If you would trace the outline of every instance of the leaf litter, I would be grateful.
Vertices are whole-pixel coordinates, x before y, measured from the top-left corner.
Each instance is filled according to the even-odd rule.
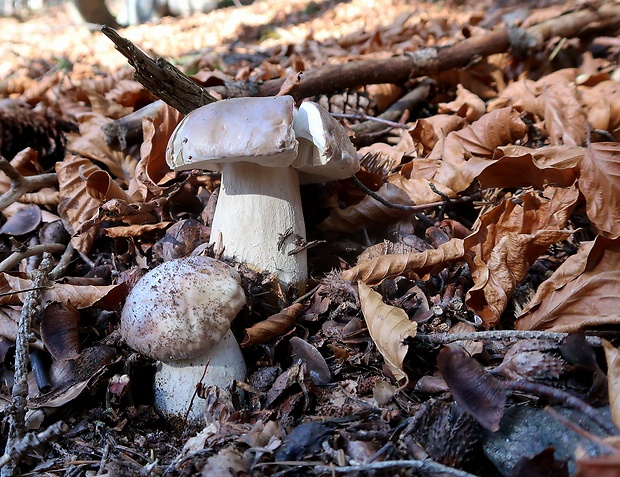
[[[0,343],[4,456],[0,461],[6,475],[233,475],[414,475],[504,475],[508,462],[513,475],[617,475],[620,455],[617,432],[620,379],[618,371],[620,174],[620,130],[617,8],[612,4],[531,2],[527,6],[505,3],[325,2],[258,0],[252,4],[122,29],[121,34],[149,53],[166,57],[216,95],[231,81],[267,83],[304,71],[299,84],[329,64],[331,68],[315,99],[349,127],[363,165],[356,178],[301,188],[310,239],[308,292],[282,289],[270,276],[236,263],[249,302],[232,325],[249,365],[248,377],[226,390],[202,390],[197,398],[208,400],[204,425],[176,429],[152,408],[153,361],[130,350],[117,332],[123,299],[141,275],[159,263],[195,252],[220,253],[207,245],[219,183],[218,174],[171,172],[164,160],[166,144],[181,115],[142,86],[106,37],[72,19],[65,4],[0,20],[0,124],[2,233],[0,237]],[[338,78],[346,65],[408,57],[410,65],[432,51],[443,56],[420,77],[410,74],[396,84],[368,84]],[[509,434],[531,423],[506,416],[523,407],[559,416],[529,448],[491,452],[492,432]],[[19,407],[20,354],[31,340],[25,407]],[[575,408],[582,418],[569,423],[557,412]],[[499,48],[506,29],[516,32],[510,48]],[[402,110],[398,101],[415,90],[419,97]],[[557,19],[580,23],[580,28],[559,30]],[[338,79],[348,89],[331,90],[329,79]],[[479,44],[493,34],[495,51]],[[596,34],[582,37],[578,32],[591,24]],[[24,335],[24,315],[33,329]]]

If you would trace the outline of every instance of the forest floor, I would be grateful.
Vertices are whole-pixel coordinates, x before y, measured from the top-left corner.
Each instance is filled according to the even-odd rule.
[[[620,4],[612,2],[421,2],[378,0],[257,0],[254,4],[119,29],[117,33],[151,57],[165,58],[200,85],[199,97],[284,93],[318,103],[343,125],[360,162],[356,176],[300,186],[306,233],[275,230],[263,254],[293,254],[308,262],[308,277],[288,286],[277,279],[275,270],[258,270],[240,256],[228,257],[212,230],[221,177],[216,171],[171,171],[165,149],[182,114],[157,99],[159,88],[142,85],[127,60],[98,26],[81,22],[72,5],[62,4],[0,20],[0,322],[2,475],[282,476],[287,475],[620,476],[620,331]],[[224,388],[197,388],[194,404],[202,409],[197,421],[166,417],[153,406],[157,361],[134,350],[142,343],[121,333],[121,311],[132,289],[150,269],[193,253],[225,260],[238,274],[246,303],[231,324],[248,366],[246,377]],[[244,240],[264,235],[269,210],[256,214],[238,227]],[[147,308],[165,301],[165,290],[145,298]],[[181,97],[174,106],[187,112],[198,106]],[[139,116],[131,131],[124,119]]]

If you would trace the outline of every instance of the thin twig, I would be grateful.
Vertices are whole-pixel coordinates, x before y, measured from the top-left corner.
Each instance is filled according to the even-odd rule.
[[[579,411],[589,418],[604,430],[613,435],[618,434],[618,429],[614,426],[612,422],[595,409],[577,397],[567,392],[543,384],[530,382],[522,379],[520,380],[513,380],[501,381],[505,388],[511,391],[523,392],[537,396],[541,396],[553,401],[561,403],[566,406],[573,408]]]
[[[458,341],[511,341],[535,339],[548,340],[560,342],[570,334],[568,333],[528,330],[496,330],[492,331],[482,331],[466,333],[447,333],[425,334],[418,334],[414,337],[416,339],[440,345],[444,345]],[[601,339],[595,336],[587,336],[586,339],[591,346],[601,346]]]
[[[388,201],[367,187],[353,174],[352,178],[355,184],[362,190],[371,197],[387,207],[399,210],[407,211],[415,213],[425,211],[429,209],[442,206],[448,203],[458,203],[469,202],[479,198],[479,194],[474,194],[467,196],[446,200],[411,206],[412,205],[395,204]]]
[[[475,477],[473,474],[440,464],[431,460],[399,460],[395,461],[389,461],[375,462],[368,464],[345,466],[338,466],[320,465],[313,468],[317,473],[339,473],[350,474],[363,471],[380,470],[403,468],[415,469],[424,472],[440,473],[444,475],[448,475],[458,477]]]
[[[28,378],[29,344],[31,336],[31,322],[38,310],[41,292],[40,288],[44,286],[47,279],[47,275],[52,265],[52,256],[45,252],[40,268],[32,272],[32,285],[33,289],[26,294],[20,316],[15,344],[14,373],[14,382],[12,390],[12,402],[8,417],[9,423],[9,431],[5,449],[5,454],[12,456],[2,469],[1,477],[9,477],[13,475],[19,460],[13,457],[13,452],[20,441],[26,435],[25,419],[28,388]]]
[[[391,129],[396,128],[405,129],[409,129],[412,127],[410,125],[404,124],[389,120],[383,119],[379,117],[370,116],[364,113],[331,113],[331,116],[338,118],[342,118],[360,120],[367,120],[376,122],[390,126]]]
[[[71,242],[69,242],[60,259],[49,275],[50,280],[57,280],[64,275],[67,269],[71,263],[73,255],[75,250]]]
[[[0,263],[0,272],[10,271],[20,263],[22,259],[32,256],[39,255],[45,253],[59,253],[65,251],[65,245],[57,243],[52,243],[50,244],[41,244],[30,247],[22,251],[15,251]]]
[[[38,450],[41,446],[52,441],[56,440],[67,432],[69,428],[64,422],[58,421],[39,433],[29,433],[24,436],[6,453],[0,459],[0,468],[5,468],[12,462],[19,462],[24,455],[34,450]]]
[[[10,186],[9,190],[0,196],[0,210],[4,210],[7,207],[20,199],[25,194],[46,187],[56,185],[58,181],[56,173],[41,174],[33,176],[24,176],[13,167],[8,160],[0,155],[0,171],[4,172],[10,180]]]

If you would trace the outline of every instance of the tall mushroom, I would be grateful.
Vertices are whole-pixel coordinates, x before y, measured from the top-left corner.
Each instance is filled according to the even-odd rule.
[[[245,380],[246,366],[240,348],[230,329],[230,323],[245,304],[245,296],[240,283],[240,276],[235,270],[223,262],[204,256],[190,256],[163,263],[143,276],[130,292],[121,314],[121,334],[131,348],[158,361],[154,387],[155,407],[168,418],[182,419],[189,407],[198,383],[202,382],[207,386],[227,387],[235,380]],[[189,415],[190,421],[197,421],[203,416],[205,401],[196,397]]]
[[[294,238],[306,239],[299,185],[301,176],[301,182],[316,182],[341,179],[351,176],[359,169],[359,162],[355,148],[348,138],[344,127],[317,104],[306,102],[297,111],[292,96],[261,98],[233,98],[209,104],[192,112],[181,121],[173,133],[168,144],[166,159],[169,165],[177,170],[201,169],[222,172],[220,192],[212,225],[211,242],[216,242],[221,233],[225,256],[248,264],[261,271],[274,272],[283,284],[288,285],[304,281],[307,277],[307,259],[305,250],[291,253],[296,247]]]

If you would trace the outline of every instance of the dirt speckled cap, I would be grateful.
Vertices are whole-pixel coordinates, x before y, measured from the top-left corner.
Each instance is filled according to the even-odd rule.
[[[191,256],[167,262],[155,268],[142,277],[131,291],[127,299],[121,315],[121,334],[131,348],[149,357],[166,362],[196,357],[218,343],[230,328],[231,322],[246,302],[239,275],[234,269],[222,262],[208,257]]]

